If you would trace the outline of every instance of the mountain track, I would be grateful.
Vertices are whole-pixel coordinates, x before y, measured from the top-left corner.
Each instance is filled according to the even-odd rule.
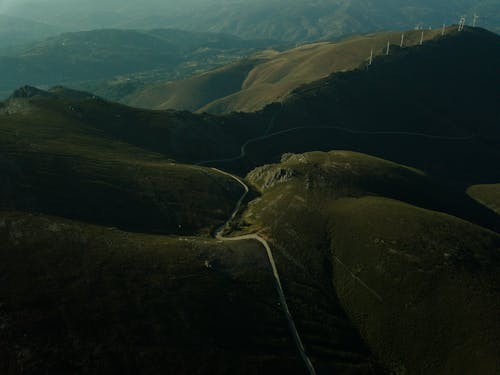
[[[239,178],[229,173],[223,171],[213,167],[212,170],[236,180],[244,189],[244,193],[238,201],[229,219],[226,223],[216,230],[214,237],[221,241],[230,241],[253,240],[257,241],[264,246],[272,269],[275,286],[282,307],[284,312],[295,344],[304,363],[309,375],[316,375],[316,372],[310,360],[305,351],[305,349],[288,306],[281,282],[279,274],[272,251],[267,241],[257,233],[233,237],[227,237],[223,235],[224,230],[229,223],[233,221],[240,210],[242,204],[249,192],[248,186]]]

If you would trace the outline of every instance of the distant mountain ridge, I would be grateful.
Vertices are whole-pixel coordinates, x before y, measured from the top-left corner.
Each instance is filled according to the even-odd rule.
[[[8,91],[25,84],[47,86],[62,84],[75,86],[79,88],[88,88],[93,83],[98,86],[99,82],[117,80],[118,89],[128,89],[127,85],[140,84],[143,80],[176,77],[223,64],[274,44],[276,42],[266,40],[248,41],[233,36],[221,34],[187,32],[173,29],[139,30],[125,30],[103,29],[81,32],[61,34],[27,46],[20,51],[0,58],[0,69],[2,76],[0,83],[0,91]],[[138,84],[131,77],[135,74],[141,77]]]
[[[466,15],[470,25],[475,12],[480,16],[479,25],[500,31],[500,10],[495,0],[463,0],[458,2],[451,0],[436,1],[398,0],[260,0],[251,1],[233,0],[186,0],[182,2],[154,0],[145,0],[141,2],[107,0],[82,2],[74,0],[52,0],[38,4],[27,1],[19,1],[11,5],[7,11],[11,14],[19,15],[53,24],[58,24],[79,29],[89,29],[106,27],[129,28],[175,27],[188,30],[230,33],[248,39],[258,38],[277,39],[287,41],[312,41],[368,32],[392,29],[406,29],[417,25],[439,27],[444,23],[449,25],[457,22],[460,17]]]
[[[219,114],[242,111],[247,112],[259,110],[272,103],[283,101],[294,90],[304,84],[313,82],[337,72],[354,70],[368,63],[372,49],[375,58],[386,53],[388,41],[392,44],[390,48],[398,48],[401,42],[402,32],[383,32],[347,38],[337,42],[321,42],[302,45],[298,47],[280,52],[276,51],[265,51],[242,61],[231,64],[218,69],[173,82],[150,84],[120,100],[129,105],[154,109],[182,109]],[[420,44],[422,31],[409,30],[404,32],[403,47],[410,47]],[[424,30],[423,43],[441,36],[442,30]],[[449,27],[444,33],[452,33],[457,28]]]

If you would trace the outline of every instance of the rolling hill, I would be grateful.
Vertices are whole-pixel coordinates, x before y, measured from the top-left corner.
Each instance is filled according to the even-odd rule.
[[[122,100],[125,104],[152,109],[181,109],[219,114],[240,111],[246,112],[259,110],[271,103],[284,100],[293,90],[303,85],[326,77],[333,73],[357,69],[368,61],[372,48],[375,56],[385,54],[388,42],[399,46],[401,42],[401,32],[385,32],[354,37],[337,42],[327,42],[308,44],[283,52],[269,51],[258,53],[255,57],[179,81],[153,84],[137,91]],[[404,45],[410,47],[419,44],[421,39],[421,31],[411,31],[405,32]],[[431,40],[441,35],[441,30],[424,32],[424,41]],[[450,28],[446,32],[450,32],[454,29]]]
[[[496,373],[500,365],[497,360],[500,340],[500,326],[497,318],[500,257],[500,238],[498,234],[441,212],[422,208],[434,206],[435,199],[446,199],[447,193],[434,187],[432,181],[418,170],[353,152],[335,151],[330,153],[317,152],[285,155],[280,163],[257,168],[248,174],[247,179],[262,195],[250,203],[240,222],[240,227],[247,231],[257,231],[266,237],[275,251],[280,271],[285,280],[285,290],[291,301],[291,309],[303,334],[305,347],[314,356],[319,338],[310,328],[310,314],[302,315],[305,307],[293,298],[309,292],[303,280],[322,285],[336,296],[369,347],[390,373],[420,374],[424,372],[439,374]],[[454,198],[450,207],[463,204],[468,198],[463,194]]]
[[[465,29],[411,48],[394,48],[389,56],[377,56],[373,65],[331,75],[295,89],[286,99],[254,113],[234,113],[222,116],[170,110],[157,111],[133,108],[101,99],[95,95],[58,86],[48,90],[22,86],[0,105],[0,373],[73,373],[278,374],[429,374],[443,375],[479,373],[487,375],[499,373],[500,216],[487,207],[495,196],[490,190],[469,186],[499,182],[500,143],[498,101],[499,36],[480,29]]]
[[[369,32],[375,30],[406,29],[417,25],[439,27],[444,22],[448,24],[456,23],[462,15],[467,15],[470,20],[475,12],[481,16],[481,26],[498,29],[500,20],[498,5],[495,0],[465,0],[460,2],[447,0],[438,3],[428,0],[422,1],[410,0],[405,2],[390,0],[311,0],[306,2],[299,0],[255,0],[250,3],[239,0],[186,0],[182,2],[171,0],[146,0],[142,2],[108,0],[104,1],[48,0],[41,3],[25,0],[19,0],[15,2],[10,2],[4,12],[74,29],[91,29],[107,27],[122,28],[155,28],[173,27],[196,31],[206,31],[227,33],[250,39],[259,38],[293,41],[309,41]]]
[[[206,70],[252,53],[259,49],[273,45],[275,42],[262,40],[256,41],[249,41],[228,35],[180,31],[174,29],[132,30],[102,29],[96,30],[61,34],[26,46],[19,51],[0,57],[0,69],[3,75],[0,87],[2,91],[14,89],[25,84],[47,86],[63,84],[78,88],[90,89],[97,94],[110,98],[121,97],[134,90],[139,86],[151,80],[180,78],[195,72]]]

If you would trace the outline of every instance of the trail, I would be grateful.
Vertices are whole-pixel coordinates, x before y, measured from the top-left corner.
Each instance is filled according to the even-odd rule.
[[[222,234],[226,226],[234,220],[239,211],[244,200],[249,192],[248,186],[239,178],[229,173],[223,171],[216,168],[212,168],[214,171],[227,176],[237,181],[244,189],[244,193],[238,201],[234,210],[228,221],[215,231],[215,238],[222,241],[230,241],[253,240],[257,241],[263,245],[266,251],[272,269],[275,286],[291,332],[293,337],[294,342],[307,369],[309,375],[316,375],[316,372],[306,352],[292,316],[287,304],[285,295],[282,286],[274,257],[271,249],[267,241],[257,234],[251,234],[234,237],[226,237]]]
[[[310,129],[311,130],[319,130],[330,129],[344,132],[357,135],[388,136],[406,136],[440,140],[455,141],[466,141],[474,139],[477,135],[473,135],[462,137],[453,137],[434,135],[415,132],[391,131],[368,131],[354,130],[342,127],[334,126],[305,126],[301,127],[296,127],[268,134],[267,133],[261,136],[249,139],[241,146],[239,155],[231,158],[220,159],[216,159],[205,161],[201,161],[195,165],[203,165],[221,162],[228,162],[235,161],[242,159],[246,156],[246,149],[248,145],[280,135],[300,130]],[[268,131],[273,127],[276,115],[271,120]]]

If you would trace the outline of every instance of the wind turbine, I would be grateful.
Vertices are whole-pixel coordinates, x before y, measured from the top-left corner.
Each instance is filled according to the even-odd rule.
[[[369,65],[372,65],[373,61],[373,49],[372,47],[369,61]]]
[[[420,45],[424,44],[423,43],[424,39],[424,32],[423,30],[421,34]]]
[[[477,14],[474,14],[473,19],[473,27],[476,27],[476,24],[479,17]]]
[[[458,31],[463,31],[465,25],[466,19],[465,17],[461,17],[458,28]]]
[[[400,47],[403,48],[404,44],[404,42],[405,34],[403,33],[402,32],[401,39]]]
[[[390,42],[388,39],[387,44],[386,56],[387,55],[389,55],[390,51]]]

